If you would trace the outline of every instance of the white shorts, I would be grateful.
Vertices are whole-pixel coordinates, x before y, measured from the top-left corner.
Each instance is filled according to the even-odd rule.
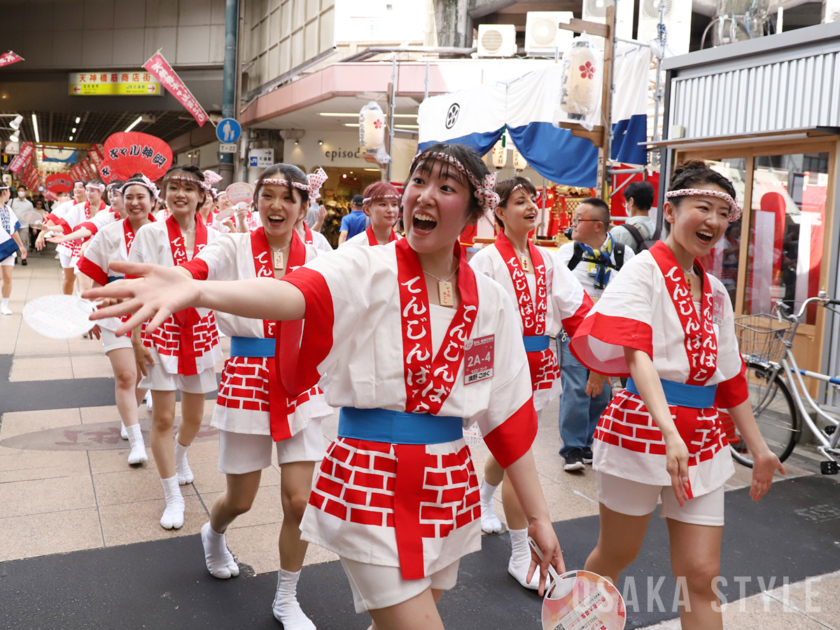
[[[17,257],[17,251],[6,258],[0,260],[0,266],[14,266],[16,257]]]
[[[101,338],[103,345],[103,350],[105,354],[109,353],[110,351],[122,348],[132,348],[132,340],[130,335],[119,337],[115,336],[115,332],[104,328],[100,328],[101,332]]]
[[[179,390],[186,393],[203,394],[216,391],[217,385],[215,369],[209,368],[195,375],[187,376],[169,373],[162,367],[160,357],[155,348],[149,348],[151,355],[155,362],[154,366],[146,364],[147,376],[142,377],[140,383],[136,386],[140,389],[148,389],[154,391],[172,391]]]
[[[220,430],[218,471],[225,474],[243,474],[265,469],[271,465],[273,446],[277,454],[278,465],[297,462],[319,462],[325,457],[325,450],[321,418],[309,420],[305,428],[287,440],[275,442],[270,435],[243,434]]]
[[[456,586],[460,559],[429,576],[420,579],[408,580],[402,579],[401,568],[359,562],[343,557],[339,557],[350,584],[357,613],[389,607],[410,600],[430,587],[437,590],[450,590]]]
[[[660,517],[696,525],[713,526],[724,526],[724,485],[707,494],[687,500],[682,508],[679,505],[672,487],[645,484],[596,471],[599,502],[615,512],[632,516],[643,516],[653,513],[660,498],[662,505]]]
[[[75,266],[72,260],[71,254],[67,253],[63,250],[58,250],[60,264],[63,269],[71,269]]]

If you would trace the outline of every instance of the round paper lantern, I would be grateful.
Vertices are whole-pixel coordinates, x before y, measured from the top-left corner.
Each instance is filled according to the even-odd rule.
[[[562,110],[567,113],[572,120],[580,120],[593,115],[598,107],[602,85],[600,52],[594,44],[584,37],[575,39],[571,48],[565,56],[563,70],[564,74],[560,105]]]
[[[524,170],[528,166],[527,162],[518,150],[514,148],[513,153],[513,163],[515,170],[519,171]]]
[[[507,151],[504,145],[503,139],[500,139],[494,146],[492,152],[492,163],[495,168],[500,169],[506,165]]]
[[[378,104],[374,102],[370,102],[361,109],[359,120],[360,145],[363,150],[370,154],[376,154],[379,150],[384,148],[385,142],[385,129],[386,125],[385,116],[382,110]]]

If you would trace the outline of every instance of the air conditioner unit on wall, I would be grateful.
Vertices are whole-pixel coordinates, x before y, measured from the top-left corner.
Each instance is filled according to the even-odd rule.
[[[584,20],[593,22],[606,23],[606,11],[608,6],[616,5],[616,36],[631,40],[633,36],[633,25],[635,0],[584,0],[582,14]],[[600,37],[592,37],[593,42],[602,50],[604,39]],[[691,3],[687,0],[683,0],[688,2],[689,8]]]
[[[660,4],[665,3],[664,21],[667,31],[667,45],[676,55],[687,54],[689,50],[691,34],[691,22],[692,4],[683,0],[641,0],[637,40],[647,42],[658,37],[659,9]]]
[[[511,57],[515,55],[517,51],[516,38],[516,30],[515,25],[505,25],[487,24],[478,26],[478,38],[476,44],[478,57]]]
[[[574,35],[572,31],[562,30],[557,27],[560,22],[568,24],[573,17],[573,13],[568,11],[557,12],[527,11],[525,39],[525,53],[553,53],[556,49],[562,52],[570,47]]]
[[[840,0],[824,0],[823,11],[823,16],[822,23],[826,23],[840,21]]]

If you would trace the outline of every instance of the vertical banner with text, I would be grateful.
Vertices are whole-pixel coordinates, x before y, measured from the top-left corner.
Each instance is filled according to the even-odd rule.
[[[143,68],[155,76],[164,87],[172,93],[187,110],[193,115],[200,127],[209,119],[207,114],[177,74],[159,51],[144,64]]]
[[[11,51],[7,51],[9,52],[0,55],[0,67],[13,64],[24,60],[23,58]]]

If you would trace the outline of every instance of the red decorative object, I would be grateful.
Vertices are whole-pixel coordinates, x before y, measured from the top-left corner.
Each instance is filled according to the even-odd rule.
[[[24,60],[23,58],[16,54],[10,51],[1,55],[0,56],[0,67],[13,64]]]
[[[22,147],[20,153],[12,161],[9,167],[10,172],[16,173],[26,166],[28,166],[32,159],[34,150],[33,143],[25,142]]]
[[[108,164],[112,175],[118,179],[126,180],[136,173],[140,172],[153,181],[159,180],[173,163],[172,151],[167,143],[157,137],[138,132],[118,132],[107,139],[104,147],[105,157],[102,164]]]
[[[581,72],[581,78],[588,79],[592,79],[595,74],[595,67],[591,62],[587,61],[585,64],[580,66],[579,69]]]
[[[73,187],[73,182],[68,173],[56,173],[47,177],[46,180],[45,185],[48,191],[55,193],[62,193],[71,191]]]
[[[201,127],[208,119],[208,115],[164,57],[158,52],[144,64],[143,68],[156,77],[159,81],[194,117]]]
[[[119,179],[116,174],[114,170],[114,164],[110,160],[106,159],[99,164],[99,173],[102,179],[106,184],[110,183],[115,180]]]

